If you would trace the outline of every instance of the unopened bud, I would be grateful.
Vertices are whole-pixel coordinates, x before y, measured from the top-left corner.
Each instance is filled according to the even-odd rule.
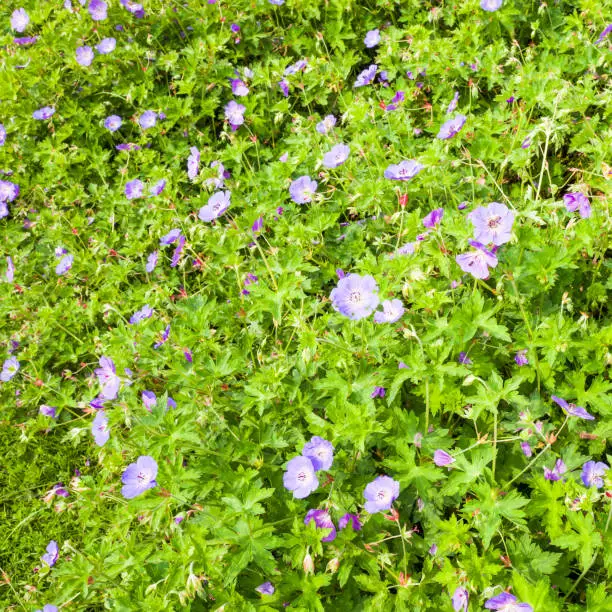
[[[327,571],[331,573],[335,573],[339,570],[340,561],[339,559],[335,557],[328,562],[326,570]]]
[[[306,574],[314,573],[314,563],[312,557],[309,553],[307,553],[304,558],[303,563],[303,569]]]

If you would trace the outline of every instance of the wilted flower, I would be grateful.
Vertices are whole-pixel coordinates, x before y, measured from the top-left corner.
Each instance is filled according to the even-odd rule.
[[[502,6],[503,0],[481,0],[480,7],[484,10],[490,12],[494,12],[498,10]]]
[[[422,222],[424,227],[432,229],[436,227],[441,221],[443,217],[444,213],[444,208],[439,208],[433,210],[424,217]]]
[[[524,441],[520,443],[521,449],[524,455],[528,458],[532,456],[532,451],[531,447],[528,442]]]
[[[329,152],[324,155],[323,160],[323,165],[327,168],[334,168],[339,166],[347,160],[350,153],[350,147],[341,143],[334,146]]]
[[[514,217],[514,213],[507,208],[504,204],[494,202],[485,207],[479,207],[467,215],[474,226],[475,239],[479,242],[485,244],[492,243],[497,246],[504,244],[510,240]]]
[[[157,182],[150,186],[149,191],[150,195],[153,196],[157,196],[161,194],[165,188],[166,184],[166,180],[165,179],[161,179],[157,181]]]
[[[198,148],[194,146],[190,148],[190,154],[187,161],[187,171],[189,179],[194,180],[198,176],[199,170],[199,166],[201,157]]]
[[[252,226],[251,231],[255,234],[259,233],[262,231],[263,227],[263,217],[259,216]]]
[[[387,476],[378,476],[375,480],[371,482],[365,487],[364,494],[366,501],[365,506],[365,510],[371,514],[382,511],[389,510],[399,495],[400,487],[398,482]]]
[[[412,178],[418,174],[425,166],[414,160],[405,160],[396,165],[393,164],[388,166],[384,173],[384,177],[388,179],[404,181]]]
[[[566,467],[562,459],[557,459],[557,460],[552,470],[547,467],[543,468],[544,472],[544,476],[546,480],[556,481],[560,480],[562,475],[566,472]]]
[[[294,498],[303,499],[318,488],[319,483],[315,473],[315,469],[310,458],[302,456],[292,458],[288,463],[286,471],[283,476],[283,483],[286,489],[292,491]]]
[[[157,117],[158,117],[156,112],[151,110],[147,110],[140,116],[138,121],[141,128],[143,129],[147,129],[151,128],[155,126],[157,121]]]
[[[601,43],[612,30],[612,24],[608,24],[605,28],[601,33],[598,38],[595,44],[598,45]]]
[[[87,67],[91,65],[94,59],[94,53],[91,47],[86,45],[76,48],[76,60],[78,64],[82,66]]]
[[[74,257],[71,253],[66,255],[64,255],[56,266],[55,271],[57,275],[62,275],[69,271],[72,268]]]
[[[12,29],[20,33],[24,31],[27,27],[29,23],[29,16],[24,8],[20,8],[13,11],[10,21]]]
[[[474,362],[468,357],[466,352],[462,351],[461,353],[460,351],[458,358],[458,362],[464,365],[470,365]]]
[[[20,368],[20,363],[13,355],[4,361],[2,369],[0,373],[0,381],[7,382],[11,380],[16,374]]]
[[[582,218],[589,218],[591,215],[591,208],[590,203],[586,195],[580,192],[579,192],[565,194],[563,197],[565,206],[568,211],[573,212],[577,210]]]
[[[329,470],[333,462],[333,455],[334,447],[330,442],[318,436],[313,436],[309,442],[305,444],[302,453],[303,456],[310,459],[315,470],[315,471],[324,470]]]
[[[336,118],[332,115],[327,115],[321,122],[317,123],[316,128],[317,132],[322,134],[326,134],[333,129],[336,124]]]
[[[526,355],[527,353],[527,349],[522,349],[524,350],[519,350],[516,354],[514,358],[516,364],[520,367],[526,365],[529,363]]]
[[[595,417],[587,412],[583,407],[579,407],[572,403],[569,403],[565,400],[557,396],[552,395],[551,399],[561,407],[567,415],[582,418],[586,420],[595,420]]]
[[[313,195],[317,189],[317,182],[313,180],[308,176],[304,175],[293,181],[290,186],[289,190],[291,198],[293,201],[299,204],[303,204],[311,201]]]
[[[373,64],[366,69],[361,72],[358,76],[354,84],[354,88],[365,86],[372,82],[376,75],[377,69],[377,65]]]
[[[367,48],[372,48],[378,45],[380,41],[380,33],[378,29],[373,29],[375,30],[368,31],[364,39],[364,43]]]
[[[156,250],[149,254],[149,255],[147,259],[147,263],[145,267],[146,272],[151,273],[155,268],[157,264],[158,260],[158,253]]]
[[[129,320],[129,324],[136,324],[146,319],[150,318],[153,314],[153,310],[147,303],[139,310],[134,313]]]
[[[486,601],[484,605],[486,609],[497,610],[500,612],[533,612],[533,609],[531,605],[524,603],[519,603],[514,595],[504,592]]]
[[[226,120],[228,121],[232,130],[234,131],[244,123],[244,113],[246,110],[246,106],[239,104],[232,100],[224,107],[225,115]]]
[[[457,107],[459,96],[459,92],[455,91],[453,99],[452,99],[447,108],[446,113],[449,114],[453,112]]]
[[[373,400],[377,397],[384,398],[386,393],[386,391],[384,387],[380,386],[375,386],[373,391],[370,396]]]
[[[129,199],[135,199],[143,196],[144,184],[140,179],[134,179],[126,183],[125,188],[125,196]]]
[[[111,115],[105,119],[104,126],[107,129],[111,132],[115,132],[121,127],[122,123],[122,117],[115,115]]]
[[[280,89],[284,96],[284,97],[288,97],[289,95],[290,90],[290,86],[289,82],[285,79],[283,79],[277,83]]]
[[[330,298],[334,310],[342,314],[352,320],[360,320],[370,315],[377,307],[379,303],[378,291],[378,287],[374,278],[369,275],[365,276],[361,276],[357,274],[350,274],[340,279],[336,288],[331,291]]]
[[[498,262],[497,257],[481,243],[473,240],[468,240],[469,243],[475,250],[456,256],[456,261],[463,271],[469,273],[477,279],[486,279],[489,275],[489,267],[493,268],[497,266]]]
[[[53,567],[56,563],[58,559],[59,555],[59,551],[57,541],[51,540],[46,548],[46,552],[41,558],[42,561],[50,567]]]
[[[114,51],[116,47],[116,38],[109,37],[101,40],[99,44],[95,47],[100,54],[108,54]]]
[[[350,513],[345,513],[338,521],[338,526],[341,530],[345,528],[350,524],[353,530],[356,531],[360,531],[362,526],[358,515]]]
[[[93,21],[101,21],[107,19],[107,7],[106,3],[102,0],[91,0],[91,1],[88,7],[88,10]]]
[[[154,350],[160,347],[167,342],[168,338],[169,338],[171,326],[168,324],[162,333],[160,341],[155,343],[153,346]],[[171,398],[168,398],[169,403]]]
[[[588,461],[583,466],[581,476],[582,481],[585,486],[590,487],[594,486],[597,488],[602,488],[604,484],[603,478],[606,472],[610,468],[607,464],[602,462]]]
[[[123,486],[121,491],[124,498],[131,499],[141,494],[147,490],[157,486],[156,478],[158,469],[157,464],[153,458],[149,456],[140,456],[135,463],[130,464],[122,474],[122,480]]]
[[[307,512],[303,523],[307,525],[312,521],[314,521],[317,528],[324,529],[331,529],[331,531],[328,535],[321,538],[321,542],[328,542],[335,539],[337,533],[328,511],[323,509],[312,509]]]
[[[411,255],[415,253],[416,246],[416,242],[410,242],[403,245],[396,250],[396,254],[401,255]]]
[[[206,205],[200,209],[198,216],[202,221],[208,222],[212,221],[220,216],[229,208],[231,195],[230,191],[220,191],[213,194],[208,200],[207,205]]]
[[[275,589],[271,582],[270,583],[269,581],[262,584],[255,588],[255,590],[259,593],[263,595],[273,595],[275,591]]]
[[[45,405],[44,404],[39,407],[39,413],[44,416],[46,416],[52,418],[56,418],[56,408],[51,406]]]
[[[467,119],[465,115],[458,114],[454,119],[450,119],[444,123],[441,127],[437,136],[438,139],[448,139],[454,136],[461,130],[465,123]]]
[[[107,442],[110,436],[110,433],[108,429],[108,418],[103,410],[98,410],[94,419],[91,430],[96,444],[101,448]]]
[[[374,321],[377,323],[393,323],[399,320],[404,315],[404,308],[401,299],[394,299],[392,300],[384,300],[382,303],[383,311],[377,311],[374,315]]]
[[[120,384],[120,380],[116,373],[115,364],[110,358],[102,356],[99,361],[100,368],[96,369],[95,373],[102,388],[100,394],[100,398],[107,400],[114,400],[117,396]]]
[[[297,73],[297,72],[305,70],[308,64],[307,60],[301,59],[286,68],[284,72],[285,76]]]
[[[438,467],[442,467],[447,466],[455,462],[455,458],[445,451],[440,449],[439,449],[434,452],[433,458],[434,462]]]
[[[467,589],[459,586],[456,589],[452,597],[452,602],[454,612],[468,612],[469,596]]]

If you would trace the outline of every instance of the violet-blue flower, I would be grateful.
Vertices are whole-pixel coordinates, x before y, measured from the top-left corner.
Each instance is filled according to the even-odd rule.
[[[359,516],[355,514],[349,513],[345,513],[338,521],[338,526],[340,530],[344,529],[350,524],[353,531],[359,531],[362,527]]]
[[[46,553],[41,557],[41,561],[50,567],[53,567],[56,563],[58,559],[59,555],[59,551],[57,541],[51,540],[46,548]]]
[[[14,44],[21,46],[24,45],[28,45],[33,44],[37,41],[38,37],[36,36],[32,36],[34,37],[17,37],[13,39]],[[28,64],[20,66],[17,66],[17,68],[22,68],[26,67],[29,63],[29,59],[27,63]]]
[[[99,368],[94,371],[102,388],[100,394],[100,398],[106,400],[114,400],[117,396],[120,384],[120,380],[116,373],[115,364],[109,357],[102,356],[99,361],[100,368]]]
[[[308,64],[307,60],[301,59],[286,68],[283,74],[286,76],[297,73],[297,72],[305,70]]]
[[[384,300],[381,305],[384,311],[377,311],[374,315],[374,321],[377,323],[393,323],[399,320],[404,315],[404,309],[402,301],[399,299],[395,299],[391,300]]]
[[[154,270],[157,265],[158,259],[158,251],[156,250],[149,254],[149,255],[147,259],[147,263],[145,267],[146,272],[150,273]]]
[[[180,260],[186,240],[185,235],[180,235],[177,246],[174,251],[172,257],[170,266],[173,268],[177,266]]]
[[[62,257],[59,262],[55,267],[55,271],[57,275],[63,275],[69,271],[72,267],[74,259],[74,256],[71,254],[67,254]]]
[[[554,466],[551,471],[547,466],[543,467],[544,474],[544,478],[551,481],[557,481],[561,479],[562,475],[566,472],[567,468],[562,459],[557,459]]]
[[[560,406],[567,415],[581,418],[587,420],[595,420],[595,417],[587,412],[583,407],[579,407],[572,403],[569,403],[565,400],[552,394],[551,399]]]
[[[424,166],[415,160],[405,160],[397,164],[392,164],[388,166],[384,173],[384,177],[388,179],[404,181],[411,179],[417,175],[424,167]]]
[[[243,97],[249,95],[249,89],[247,85],[239,78],[234,79],[230,79],[230,82],[233,94],[239,97]]]
[[[149,193],[152,197],[157,196],[161,194],[165,188],[167,183],[166,179],[161,179],[149,187]]]
[[[96,46],[96,50],[103,55],[112,53],[116,47],[116,39],[112,37],[108,37],[101,40],[99,44]]]
[[[610,32],[612,32],[612,24],[608,24],[604,29],[599,36],[595,44],[598,45],[603,41]]]
[[[198,216],[202,221],[211,222],[220,216],[229,208],[231,201],[231,193],[228,191],[220,191],[213,194],[208,200],[207,204],[199,210]]]
[[[389,104],[385,106],[385,111],[388,112],[394,111],[398,108],[399,104],[404,101],[405,97],[405,93],[402,91],[397,91],[392,99],[391,99]]]
[[[232,100],[224,107],[225,118],[228,122],[233,132],[234,131],[239,128],[244,122],[244,113],[247,107]]]
[[[333,455],[334,447],[330,442],[318,436],[313,436],[310,441],[305,444],[302,453],[303,456],[308,457],[311,461],[315,470],[315,471],[324,470],[329,470],[333,462]]]
[[[531,605],[524,603],[520,603],[514,595],[505,592],[487,600],[484,605],[486,609],[495,610],[499,612],[533,612],[533,609]]]
[[[121,491],[124,498],[131,499],[158,485],[156,479],[158,468],[156,461],[151,456],[140,456],[135,463],[130,464],[122,474],[122,480],[123,486]]]
[[[602,462],[588,461],[583,466],[581,476],[583,484],[587,487],[592,487],[601,488],[604,486],[604,482],[603,478],[606,472],[609,468],[607,464]]]
[[[384,398],[386,393],[386,389],[384,387],[380,386],[375,386],[370,396],[372,398],[370,399],[375,399],[377,397]]]
[[[42,416],[46,416],[52,418],[56,418],[56,407],[50,406],[44,404],[39,407],[39,412]]]
[[[133,314],[129,320],[129,324],[136,324],[146,319],[150,318],[153,314],[153,308],[151,308],[149,304],[147,304]]]
[[[99,410],[96,415],[92,424],[91,430],[95,443],[100,447],[104,446],[111,436],[108,427],[108,418],[104,410]]]
[[[434,453],[433,460],[436,466],[440,467],[444,467],[449,465],[455,462],[455,458],[445,451],[438,448]]]
[[[4,145],[6,141],[7,134],[5,126],[2,124],[0,124],[0,146]]]
[[[459,96],[459,92],[455,91],[453,99],[452,99],[447,108],[446,113],[446,114],[450,114],[456,110],[458,103]]]
[[[33,118],[37,120],[45,120],[51,118],[55,112],[55,107],[45,106],[33,112]]]
[[[263,228],[263,217],[261,216],[257,218],[257,219],[253,224],[251,230],[254,234],[257,234],[261,232]]]
[[[104,122],[104,127],[111,132],[115,132],[121,127],[122,123],[122,118],[117,115],[111,115],[106,118]]]
[[[448,139],[456,135],[463,127],[467,119],[467,117],[459,113],[455,118],[447,120],[441,127],[437,136],[438,139]]]
[[[126,183],[125,188],[125,195],[127,199],[133,199],[140,198],[143,194],[144,187],[144,183],[139,179],[134,179]]]
[[[11,202],[15,200],[19,195],[20,189],[18,185],[9,181],[0,180],[0,202]]]
[[[529,362],[526,355],[527,353],[527,349],[522,349],[517,352],[514,358],[516,364],[520,367],[525,366],[523,365],[528,365]]]
[[[453,610],[456,612],[468,612],[469,598],[468,590],[463,587],[458,586],[454,592],[452,599]]]
[[[273,595],[275,591],[275,589],[271,582],[270,583],[269,581],[262,584],[255,588],[255,590],[259,593],[263,595]]]
[[[350,274],[339,280],[337,287],[332,290],[330,297],[334,310],[342,314],[352,320],[359,320],[369,316],[377,307],[379,303],[378,287],[374,278],[370,275],[362,276],[355,274]]]
[[[290,460],[287,465],[287,468],[283,476],[283,483],[285,488],[293,492],[294,498],[301,499],[305,498],[317,488],[319,484],[311,458],[299,456]]]
[[[317,189],[318,183],[314,180],[310,179],[310,176],[304,175],[293,181],[290,186],[289,190],[291,198],[295,203],[302,204],[307,203],[311,201],[313,196]]]
[[[441,221],[443,217],[444,213],[444,208],[438,208],[433,210],[424,217],[422,221],[424,227],[432,229],[436,227]]]
[[[364,39],[364,43],[367,48],[373,48],[379,44],[381,38],[379,29],[373,29],[375,30],[368,31]]]
[[[289,95],[290,90],[290,86],[289,82],[285,79],[283,79],[277,83],[284,97],[288,97]]]
[[[148,390],[144,390],[141,395],[143,403],[146,409],[150,412],[157,402],[157,398],[155,393]]]
[[[461,364],[466,365],[470,365],[474,362],[468,357],[466,352],[462,351],[459,354],[458,358],[458,362]]]
[[[525,441],[524,441],[519,444],[524,455],[528,458],[532,456],[532,451],[531,447],[529,443]]]
[[[364,497],[366,500],[365,509],[368,513],[372,514],[390,509],[393,503],[399,495],[400,490],[400,486],[398,482],[387,476],[378,476],[375,480],[369,483],[364,490]]]
[[[336,119],[334,115],[327,115],[321,122],[317,123],[316,127],[316,131],[322,134],[326,134],[333,129],[336,124]]]
[[[84,67],[87,67],[91,65],[94,59],[94,54],[93,49],[89,46],[85,45],[77,48],[76,51],[76,60],[78,64]]]
[[[478,279],[487,279],[489,275],[489,267],[494,268],[498,265],[498,258],[481,243],[473,240],[468,240],[469,244],[473,247],[473,251],[456,256],[456,261],[463,271],[470,274]]]
[[[104,21],[107,17],[107,4],[102,0],[91,0],[88,7],[88,10],[93,21]]]
[[[350,153],[350,147],[341,143],[334,146],[329,152],[324,155],[323,160],[323,165],[327,168],[335,168],[343,164],[347,160]]]
[[[16,374],[20,368],[20,364],[16,357],[12,356],[4,361],[0,375],[0,381],[7,382],[11,380]]]
[[[490,12],[494,12],[498,10],[503,5],[503,0],[481,0],[480,7],[484,10]]]
[[[22,33],[27,27],[29,23],[29,18],[28,14],[24,8],[20,8],[13,11],[10,21],[11,28],[17,32]]]
[[[586,195],[580,192],[579,192],[565,194],[563,197],[565,206],[568,211],[573,212],[577,210],[582,218],[589,218],[591,215],[591,208],[589,200]]]
[[[165,235],[160,239],[160,246],[164,246],[172,244],[178,240],[182,233],[180,228],[174,228]]]
[[[497,246],[504,244],[510,240],[515,215],[505,204],[494,202],[485,207],[479,207],[468,214],[468,217],[474,226],[474,236],[475,240],[483,244],[487,244],[492,243]]]
[[[326,542],[333,541],[336,537],[337,534],[335,526],[328,511],[323,509],[312,509],[307,512],[303,523],[307,525],[312,521],[314,521],[317,528],[322,529],[329,529],[331,530],[329,534],[321,538],[321,542]]]
[[[366,69],[361,72],[358,76],[353,86],[354,88],[366,86],[372,82],[376,75],[377,70],[378,66],[376,64],[372,64]]]
[[[198,148],[194,146],[190,148],[190,154],[187,161],[187,173],[189,179],[194,180],[198,176],[199,172],[199,166],[201,157]]]
[[[156,342],[153,346],[154,350],[160,347],[164,344],[166,343],[169,338],[171,326],[168,324],[162,333],[160,341]]]
[[[158,116],[156,112],[151,110],[146,110],[139,118],[138,123],[142,129],[148,129],[154,127],[156,124]]]

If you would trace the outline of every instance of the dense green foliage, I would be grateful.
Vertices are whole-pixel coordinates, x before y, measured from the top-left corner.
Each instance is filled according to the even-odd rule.
[[[0,282],[1,360],[15,356],[21,369],[0,386],[0,608],[31,611],[49,603],[72,610],[283,610],[369,610],[452,611],[451,596],[459,585],[470,593],[469,611],[482,610],[484,601],[507,589],[538,612],[612,611],[612,474],[608,469],[604,487],[584,486],[580,472],[588,460],[611,464],[612,412],[610,297],[612,38],[597,39],[612,17],[610,0],[506,1],[497,12],[482,11],[477,0],[438,1],[406,0],[288,0],[280,7],[263,0],[145,0],[141,19],[110,0],[107,19],[95,22],[76,0],[70,12],[59,1],[9,0],[0,6],[0,120],[7,132],[0,167],[21,190],[0,222],[3,275],[8,255],[15,264],[14,281]],[[512,239],[497,250],[499,263],[483,281],[461,270],[455,256],[468,251],[474,228],[466,214],[497,200],[515,212]],[[338,282],[337,270],[375,277],[381,299],[401,299],[407,311],[398,322],[351,321],[333,308],[328,297]],[[308,499],[295,499],[283,485],[283,470],[315,434],[335,446],[334,462]],[[111,357],[123,382],[117,399],[105,403],[111,439],[99,448],[91,434],[99,385],[94,374],[101,356]],[[157,486],[129,501],[121,496],[121,473],[142,454],[158,462]],[[382,473],[401,483],[394,515],[364,512],[364,487]],[[213,191],[217,160],[230,174],[231,207],[212,224],[197,218]],[[342,529],[331,543],[303,516],[312,508],[327,508],[335,524],[347,512],[361,515],[362,530]],[[451,140],[436,139],[455,91],[467,124]],[[79,66],[74,50],[113,35],[118,48]],[[288,185],[303,174],[320,183],[311,203],[292,202]],[[413,158],[425,168],[408,183],[384,178],[386,167]],[[166,188],[159,196],[127,199],[124,186],[138,177],[148,186],[166,178]],[[587,219],[566,209],[563,194],[586,193],[593,212]],[[179,265],[170,267],[174,248],[158,242],[174,227],[187,239]],[[339,141],[351,147],[347,162],[329,170],[321,158]],[[245,105],[244,125],[232,131],[223,114],[230,99]],[[357,75],[374,62],[389,80],[353,88]],[[23,5],[31,19],[24,35],[10,31],[11,12]],[[585,408],[595,420],[566,415],[551,394]],[[436,207],[445,209],[441,223],[426,235],[421,219]],[[39,560],[51,539],[59,544],[59,560],[51,569]],[[201,172],[190,181],[186,164],[192,146],[201,152]],[[56,275],[58,247],[75,256],[71,270]],[[231,94],[235,69],[249,85],[247,97]],[[164,115],[145,131],[137,121],[146,109]],[[438,467],[431,458],[439,448],[456,458],[450,467]],[[327,135],[314,128],[329,113],[339,121]],[[123,126],[112,134],[103,124],[109,114],[123,117]],[[128,319],[148,303],[154,315],[134,325]],[[57,109],[49,120],[36,121],[31,114],[45,105]],[[559,458],[567,468],[561,479],[544,478]],[[363,36],[379,27],[381,42],[368,50]],[[411,240],[417,245],[412,255],[389,255]],[[140,395],[147,389],[158,395],[149,412]],[[305,69],[284,77],[286,67],[307,58]],[[254,587],[271,580],[275,594],[261,596]],[[406,94],[396,111],[386,110],[397,90]],[[15,45],[13,36],[39,36],[33,45]],[[159,251],[159,265],[146,273],[147,256]],[[41,404],[56,407],[55,419],[39,414]],[[69,497],[46,495],[60,481]],[[171,327],[168,341],[154,349],[167,325]],[[524,349],[528,364],[519,366],[513,357]],[[119,143],[135,143],[140,149],[116,151]],[[519,442],[529,442],[534,455],[525,457]],[[287,98],[278,85],[285,77],[290,90]],[[261,233],[251,228],[262,217]]]

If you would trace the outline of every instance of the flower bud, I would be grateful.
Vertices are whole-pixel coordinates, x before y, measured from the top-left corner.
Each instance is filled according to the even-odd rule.
[[[335,573],[339,570],[340,560],[336,557],[335,557],[328,562],[327,566],[326,571],[329,571],[331,573]]]
[[[303,569],[306,574],[313,573],[314,573],[314,563],[312,557],[309,553],[307,553],[304,558],[303,563]]]

